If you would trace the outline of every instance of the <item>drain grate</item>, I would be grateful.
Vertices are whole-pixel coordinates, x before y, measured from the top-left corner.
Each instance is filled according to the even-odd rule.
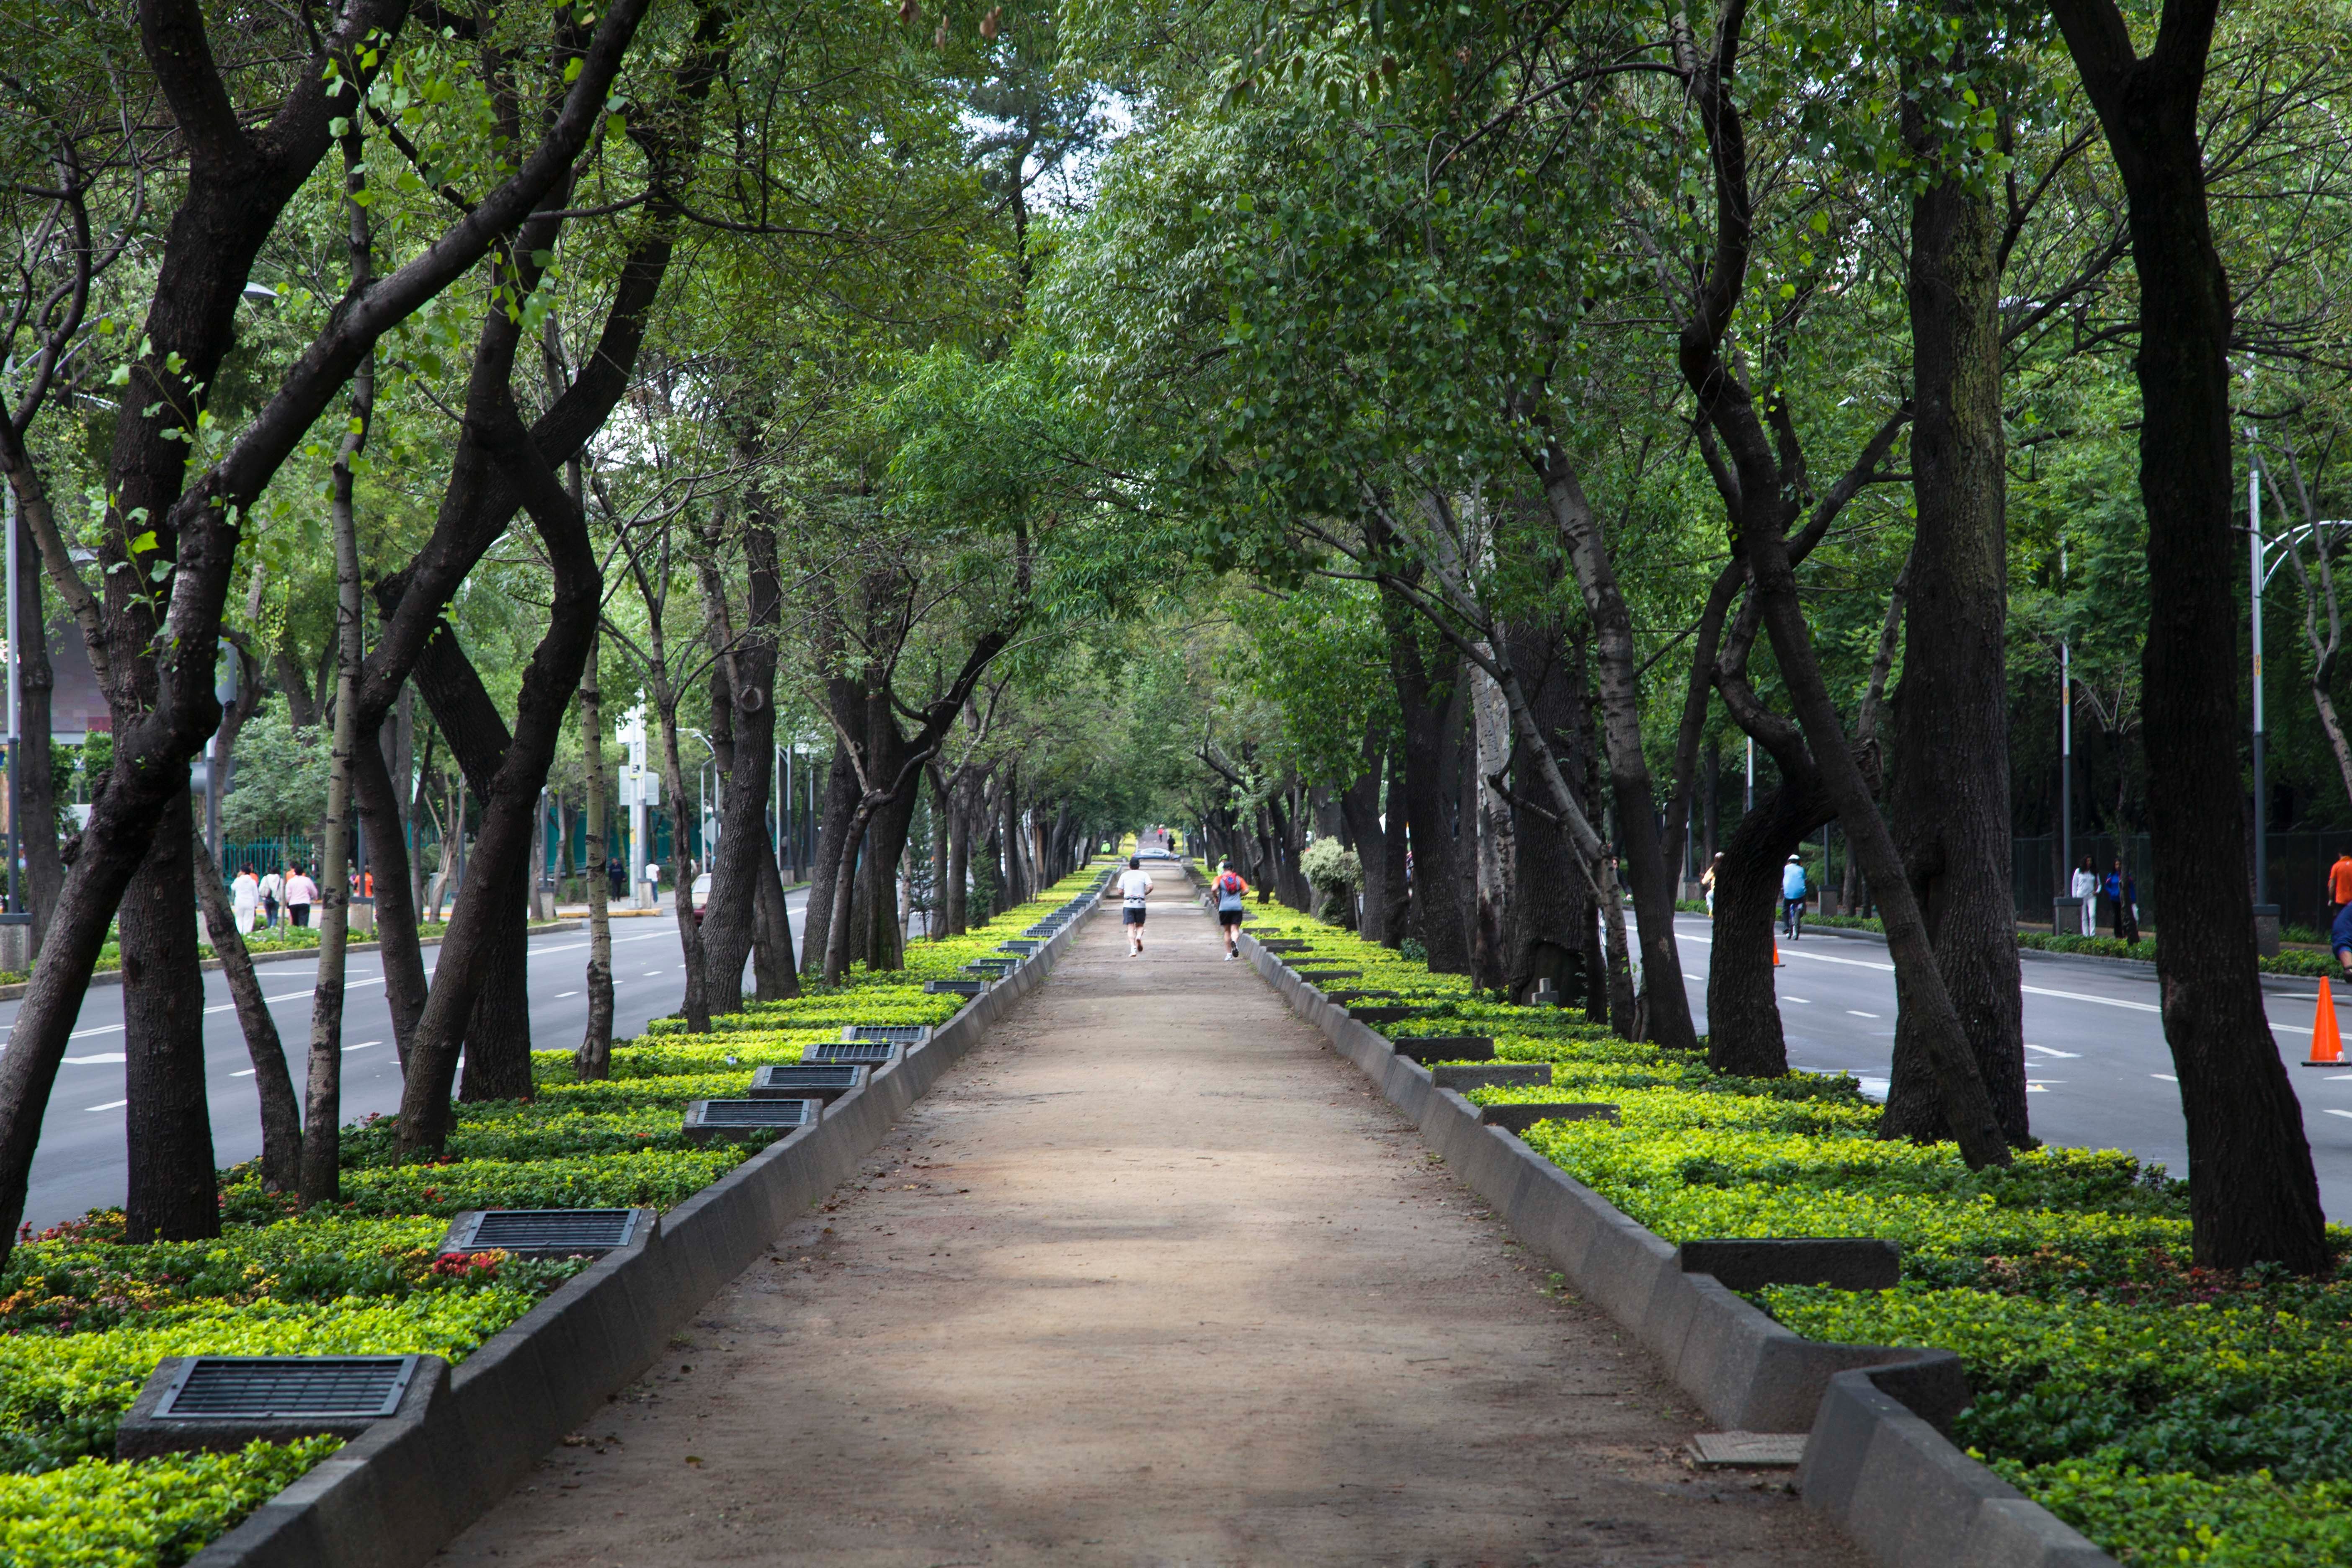
[[[709,1126],[796,1127],[811,1120],[811,1102],[804,1100],[745,1100],[694,1101],[702,1108],[701,1123]]]
[[[708,1143],[716,1141],[743,1141],[762,1132],[793,1131],[816,1122],[824,1106],[821,1099],[757,1099],[701,1100],[688,1102],[683,1120],[682,1133],[690,1142]]]
[[[931,980],[925,983],[925,994],[977,996],[985,993],[990,984],[986,981]]]
[[[812,1044],[803,1049],[803,1065],[856,1064],[877,1068],[897,1059],[903,1047],[894,1042],[861,1040]]]
[[[416,1355],[333,1357],[194,1357],[188,1360],[153,1413],[158,1419],[377,1418],[393,1415],[415,1370]]]
[[[844,1027],[842,1039],[845,1041],[885,1041],[909,1046],[923,1044],[930,1038],[933,1026],[924,1025],[854,1024]]]
[[[853,1065],[769,1065],[756,1069],[753,1079],[754,1089],[778,1089],[789,1087],[845,1089],[856,1086],[859,1079],[860,1068]]]
[[[457,1215],[439,1249],[444,1254],[501,1250],[515,1254],[566,1256],[583,1253],[602,1253],[629,1245],[652,1211],[632,1208],[568,1208],[470,1211]]]
[[[1041,944],[1034,940],[1014,939],[999,944],[999,951],[1005,952],[1026,956],[1034,952]]]

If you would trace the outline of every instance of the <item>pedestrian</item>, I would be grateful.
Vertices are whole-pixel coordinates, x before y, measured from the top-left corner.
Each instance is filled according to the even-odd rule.
[[[1246,882],[1231,868],[1229,860],[1220,860],[1219,873],[1212,884],[1218,921],[1226,946],[1225,961],[1237,959],[1237,935],[1244,916],[1244,897],[1248,890]]]
[[[2119,861],[2120,880],[2116,896],[2120,939],[2128,943],[2136,944],[2140,939],[2137,904],[2136,879],[2128,869],[2123,869]]]
[[[278,927],[280,900],[284,886],[284,879],[279,868],[273,868],[259,879],[258,892],[264,915],[263,924],[266,930],[274,930]]]
[[[2340,965],[2348,973],[2352,973],[2352,903],[2348,903],[2339,910],[2332,924],[2331,936],[2331,948]]]
[[[644,878],[649,907],[659,910],[659,890],[661,868],[657,863],[649,860],[644,868]]]
[[[2129,941],[2125,932],[2128,918],[2125,906],[2124,889],[2126,879],[2122,861],[2119,857],[2112,859],[2110,870],[2102,880],[2101,892],[2107,903],[2110,933],[2116,941]]]
[[[625,899],[627,895],[626,865],[624,858],[610,853],[609,848],[606,866],[609,897],[615,900]]]
[[[259,897],[259,884],[250,867],[241,868],[230,885],[231,900],[236,929],[241,935],[249,935],[254,930]]]
[[[1127,870],[1120,876],[1118,885],[1122,899],[1122,924],[1131,942],[1129,957],[1139,956],[1142,951],[1142,936],[1148,910],[1148,899],[1154,887],[1151,876],[1141,869],[1139,855],[1129,856]]]
[[[2094,937],[2096,933],[2095,913],[2101,881],[2095,868],[2094,857],[2086,855],[2071,879],[2070,895],[2080,901],[2079,935]]]
[[[1793,942],[1801,938],[1802,918],[1808,889],[1807,875],[1801,858],[1793,853],[1784,866],[1782,887],[1782,921],[1784,932]]]
[[[2337,858],[2326,877],[2331,921],[2343,908],[2352,904],[2352,847],[2341,848]]]
[[[298,863],[284,881],[284,897],[291,926],[297,929],[309,929],[311,907],[319,899],[319,888]]]
[[[1714,917],[1716,893],[1720,868],[1725,858],[1723,852],[1718,851],[1714,856],[1700,879],[1706,912],[1711,921]]]

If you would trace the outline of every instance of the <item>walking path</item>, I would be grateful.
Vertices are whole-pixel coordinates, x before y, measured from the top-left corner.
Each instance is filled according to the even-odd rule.
[[[447,1552],[457,1564],[652,1565],[781,1562],[940,1568],[952,1564],[1859,1564],[1856,1554],[1789,1495],[1782,1472],[1695,1474],[1675,1456],[1702,1418],[1597,1311],[1563,1298],[1381,1099],[1220,943],[1171,868],[1161,867],[1143,957],[1129,961],[1114,913],[1097,915],[1043,987],[904,1121],[855,1179],[712,1302],[667,1358]]]

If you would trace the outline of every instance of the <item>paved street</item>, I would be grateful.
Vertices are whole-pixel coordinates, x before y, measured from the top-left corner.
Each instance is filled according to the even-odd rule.
[[[89,989],[50,1103],[33,1168],[25,1219],[39,1227],[124,1200],[122,994],[116,984]],[[400,1081],[378,952],[351,955],[344,1038],[343,1110],[346,1120],[398,1108]],[[221,973],[205,974],[207,1080],[217,1159],[225,1165],[259,1153],[260,1133],[251,1061]],[[675,917],[667,913],[614,920],[615,1037],[637,1034],[650,1018],[677,1012],[683,996],[683,973]],[[571,1048],[585,1028],[584,973],[589,938],[584,928],[533,937],[528,978],[534,1043],[540,1048]],[[314,959],[257,965],[264,995],[270,1000],[299,1093],[304,1078]],[[805,891],[787,895],[797,940]],[[0,1003],[0,1029],[13,1025],[18,1003]],[[428,972],[438,950],[425,949]]]
[[[2023,961],[2024,1019],[2033,1131],[2046,1142],[2129,1151],[2178,1174],[2187,1173],[2185,1130],[2152,976],[2099,960],[2030,955]],[[1895,1026],[1895,975],[1882,942],[1814,931],[1797,943],[1781,942],[1778,991],[1791,1067],[1853,1071],[1874,1099],[1885,1095]],[[2352,1220],[2352,1063],[2340,1070],[2291,1067],[2330,1219]],[[2266,991],[2269,1016],[2283,1055],[2293,1063],[2308,1055],[2316,992],[2315,982],[2278,981]],[[1683,963],[1702,1031],[1710,925],[1705,918],[1677,917]]]

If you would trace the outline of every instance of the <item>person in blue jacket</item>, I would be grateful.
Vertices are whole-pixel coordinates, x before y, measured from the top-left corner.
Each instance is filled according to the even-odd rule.
[[[1809,889],[1806,872],[1800,857],[1792,854],[1784,867],[1782,887],[1782,924],[1784,931],[1792,942],[1800,939],[1804,903]]]

